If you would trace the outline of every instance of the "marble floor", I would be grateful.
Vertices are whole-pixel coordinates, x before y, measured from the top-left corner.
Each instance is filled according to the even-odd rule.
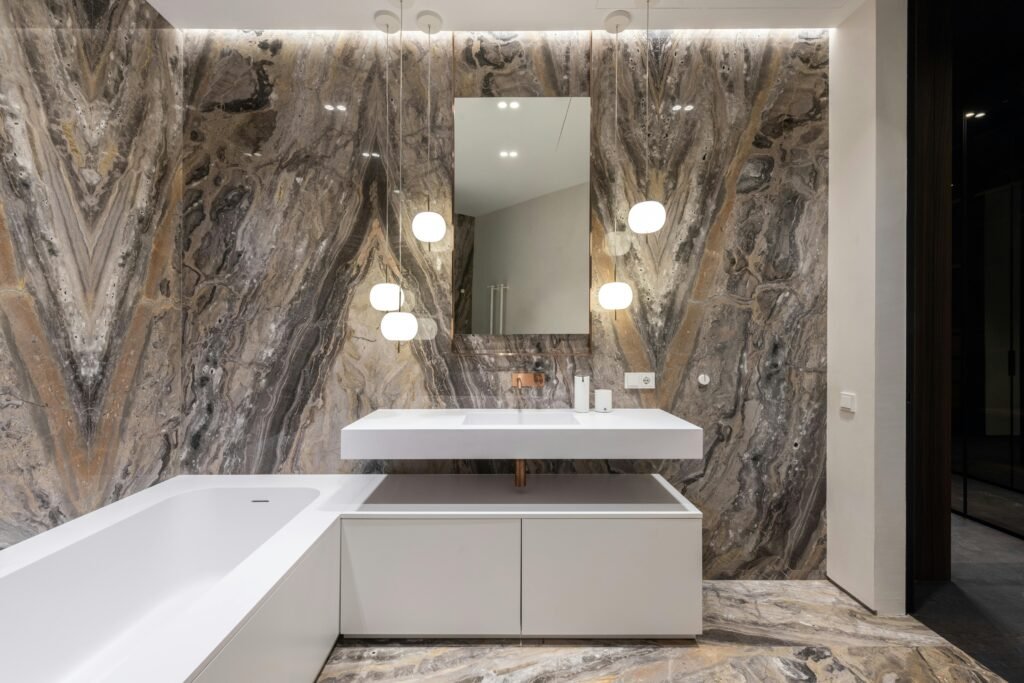
[[[913,618],[876,617],[827,581],[709,581],[704,583],[705,633],[695,641],[358,641],[340,640],[321,673],[319,683],[351,681],[608,681],[751,681],[913,681],[984,682],[1003,680]]]

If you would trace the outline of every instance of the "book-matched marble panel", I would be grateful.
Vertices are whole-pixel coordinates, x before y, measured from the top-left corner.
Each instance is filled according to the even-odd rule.
[[[178,229],[181,55],[180,36],[144,3],[54,3],[0,1],[0,271],[0,548],[147,486],[174,467],[172,453],[179,447],[181,318],[175,241]]]

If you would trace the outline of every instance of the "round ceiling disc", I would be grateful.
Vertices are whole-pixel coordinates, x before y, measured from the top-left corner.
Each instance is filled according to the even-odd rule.
[[[386,10],[380,10],[374,14],[374,24],[381,30],[386,33],[391,34],[398,32],[399,28],[399,17],[393,12]]]
[[[610,33],[614,33],[623,31],[630,25],[632,17],[629,12],[622,10],[617,10],[608,14],[604,21],[604,28]]]
[[[416,15],[416,22],[418,27],[425,33],[431,34],[436,33],[441,30],[443,24],[441,16],[436,12],[429,10],[425,10]]]

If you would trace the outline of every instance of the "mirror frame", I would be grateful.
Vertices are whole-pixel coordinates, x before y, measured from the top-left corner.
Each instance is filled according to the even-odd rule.
[[[515,356],[569,356],[590,355],[592,351],[592,339],[594,323],[593,260],[595,226],[593,176],[593,149],[595,144],[594,110],[591,102],[590,115],[590,150],[588,182],[588,242],[587,247],[588,269],[588,332],[584,334],[526,334],[492,335],[470,334],[456,332],[457,281],[458,273],[455,266],[456,215],[455,206],[455,145],[456,133],[453,120],[451,139],[452,149],[451,188],[451,227],[453,231],[453,247],[451,251],[451,301],[450,322],[451,352],[457,355]],[[589,90],[585,95],[539,95],[535,93],[518,91],[477,93],[472,97],[482,97],[527,99],[539,97],[591,97]],[[455,100],[462,97],[453,86],[452,109],[454,113]],[[453,83],[457,83],[454,60],[455,50],[453,49]]]

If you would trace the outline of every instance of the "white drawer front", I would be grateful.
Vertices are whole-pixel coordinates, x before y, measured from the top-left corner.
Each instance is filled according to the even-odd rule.
[[[701,632],[702,604],[701,519],[524,519],[523,524],[522,628],[524,636],[569,636],[676,637],[695,636]]]
[[[341,633],[346,636],[497,636],[518,635],[520,627],[520,519],[342,519]]]

